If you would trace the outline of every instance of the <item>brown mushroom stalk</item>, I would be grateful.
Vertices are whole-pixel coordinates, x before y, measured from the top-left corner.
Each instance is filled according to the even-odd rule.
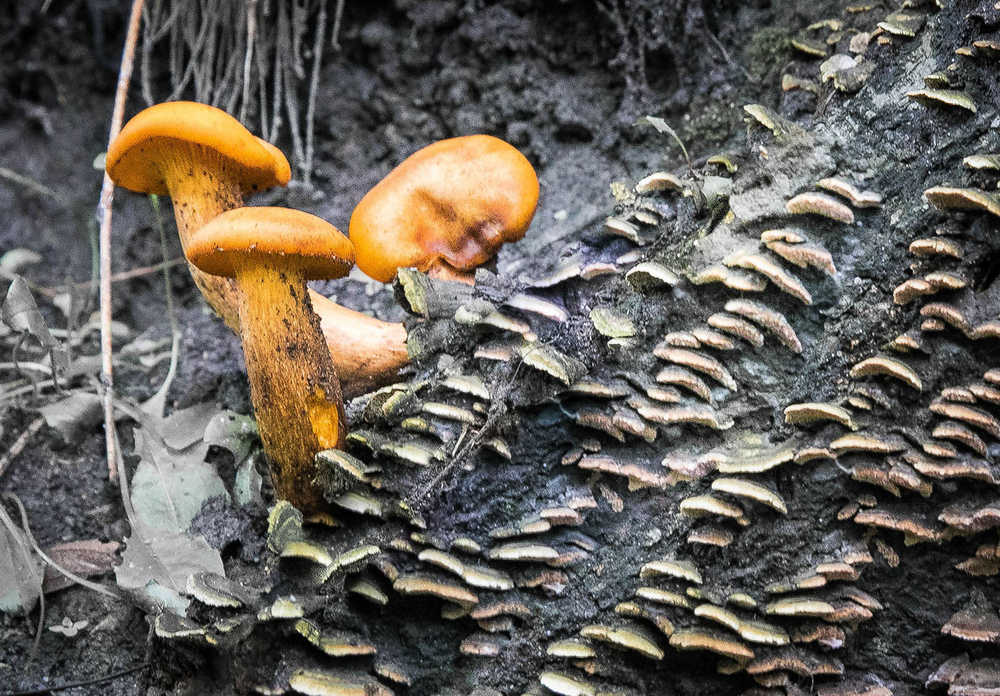
[[[403,324],[396,322],[386,322],[340,305],[310,289],[309,295],[313,310],[318,316],[322,332],[333,359],[344,397],[351,398],[373,390],[397,379],[401,370],[409,364],[410,360],[406,344],[407,334]]]
[[[281,208],[241,208],[223,213],[202,227],[191,239],[187,251],[190,262],[211,275],[235,278],[239,324],[254,410],[264,448],[268,456],[276,496],[307,512],[322,507],[322,495],[313,483],[315,453],[343,445],[345,433],[343,400],[334,365],[306,286],[306,280],[343,277],[354,263],[352,243],[331,225],[307,213]]]

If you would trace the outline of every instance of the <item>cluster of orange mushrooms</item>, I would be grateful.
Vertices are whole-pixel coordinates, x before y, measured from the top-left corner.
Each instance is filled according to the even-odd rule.
[[[313,482],[315,453],[343,445],[345,434],[343,400],[391,380],[408,361],[405,330],[401,324],[384,322],[346,308],[307,288],[307,280],[341,278],[355,265],[375,280],[390,283],[400,267],[414,267],[431,275],[471,283],[474,269],[494,256],[504,242],[521,240],[533,216],[539,193],[537,175],[525,157],[509,143],[487,135],[474,135],[441,140],[411,155],[364,196],[350,218],[349,238],[321,218],[289,208],[243,207],[244,197],[290,181],[289,162],[278,148],[254,136],[232,116],[211,106],[190,102],[170,102],[147,108],[129,121],[108,150],[106,168],[115,184],[137,192],[171,197],[179,236],[192,276],[209,304],[242,339],[253,405],[277,497],[310,512],[322,507],[322,497]]]

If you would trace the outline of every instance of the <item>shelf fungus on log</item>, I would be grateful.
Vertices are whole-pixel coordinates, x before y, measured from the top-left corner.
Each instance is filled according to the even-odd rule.
[[[918,391],[922,391],[922,381],[914,370],[904,363],[898,360],[883,356],[877,356],[860,361],[852,367],[849,374],[854,379],[871,376],[888,376],[896,379]]]
[[[731,289],[743,292],[763,292],[767,286],[767,279],[759,275],[731,269],[721,264],[716,264],[706,268],[691,277],[691,282],[696,285],[702,285],[712,283],[721,283]]]
[[[752,660],[755,656],[755,652],[741,641],[731,638],[720,632],[695,629],[679,629],[670,638],[670,646],[678,650],[688,651],[695,650],[712,652],[718,655],[742,662]]]
[[[737,253],[724,260],[725,265],[738,267],[754,271],[766,277],[781,290],[808,305],[813,304],[811,295],[799,279],[785,269],[773,259],[764,254],[756,253]]]
[[[975,114],[977,111],[977,107],[973,99],[964,91],[948,89],[933,89],[928,88],[907,92],[906,96],[927,106],[942,106],[960,108]]]
[[[847,224],[853,224],[855,219],[853,211],[846,205],[831,196],[822,193],[806,192],[797,195],[787,201],[785,207],[788,212],[795,215],[806,214],[816,215]]]
[[[741,338],[755,347],[759,348],[763,346],[764,342],[763,334],[754,325],[742,318],[723,312],[711,314],[706,321],[709,326],[737,337]]]
[[[781,496],[776,492],[764,486],[745,479],[724,477],[713,480],[711,487],[713,491],[722,492],[738,497],[749,499],[768,506],[783,514],[787,514],[787,507]]]
[[[829,177],[820,180],[816,183],[818,187],[839,195],[849,200],[853,206],[860,208],[873,208],[880,207],[882,203],[882,196],[874,191],[866,190],[860,190],[853,184],[843,179],[833,177]]]
[[[965,256],[962,247],[956,242],[950,239],[942,237],[935,238],[923,238],[914,240],[908,247],[910,253],[915,255],[924,257],[935,256],[948,256],[960,260]]]
[[[663,650],[657,645],[653,637],[637,627],[627,627],[609,626],[601,624],[593,624],[582,627],[580,631],[581,637],[610,644],[620,648],[627,649],[654,660],[661,660],[664,656]]]
[[[835,404],[818,402],[808,402],[788,406],[784,410],[785,423],[794,424],[807,424],[816,422],[829,421],[838,423],[852,430],[858,430],[850,412],[846,409]]]
[[[742,316],[770,331],[778,338],[780,342],[795,353],[802,353],[802,346],[794,330],[782,314],[758,302],[740,299],[735,299],[727,302],[724,311]]]
[[[710,377],[731,391],[737,391],[736,382],[726,368],[718,361],[710,356],[691,350],[666,346],[658,346],[654,351],[654,355],[661,359],[702,373]]]

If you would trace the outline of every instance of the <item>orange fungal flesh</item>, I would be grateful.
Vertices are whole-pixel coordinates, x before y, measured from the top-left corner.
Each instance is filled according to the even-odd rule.
[[[339,383],[319,323],[304,289],[305,277],[288,264],[257,264],[238,271],[236,281],[239,290],[239,318],[245,329],[241,334],[254,411],[264,449],[268,456],[276,498],[287,500],[304,512],[323,508],[322,496],[313,483],[315,454],[321,450],[343,446],[345,430],[341,425],[345,420]]]
[[[137,192],[165,195],[169,192],[169,184],[157,166],[157,156],[162,152],[155,141],[164,140],[196,145],[230,160],[239,169],[241,188],[246,193],[286,184],[290,177],[290,169],[286,160],[277,149],[254,136],[233,117],[221,110],[205,104],[179,101],[158,104],[142,111],[129,121],[109,148],[106,160],[107,171],[116,184]]]
[[[468,271],[492,258],[504,242],[521,240],[533,217],[539,194],[538,181],[532,166],[516,148],[497,138],[485,135],[471,135],[439,141],[416,152],[405,160],[364,196],[352,215],[349,232],[356,249],[358,266],[368,275],[382,282],[391,282],[399,267],[415,267],[426,272],[436,261],[442,260],[455,269]]]
[[[305,285],[309,278],[345,276],[353,262],[353,245],[331,225],[307,213],[281,208],[240,208],[223,213],[201,228],[190,240],[188,258],[201,269],[226,276],[234,276],[241,338],[244,350],[253,406],[264,447],[269,459],[276,495],[306,512],[322,508],[322,496],[313,483],[315,454],[324,449],[343,446],[344,430],[343,397],[330,351]]]
[[[331,352],[344,396],[348,398],[371,391],[387,383],[397,381],[398,372],[410,362],[406,346],[407,333],[401,323],[383,321],[344,307],[317,293],[310,291],[310,297],[313,309],[319,316],[322,330]]]

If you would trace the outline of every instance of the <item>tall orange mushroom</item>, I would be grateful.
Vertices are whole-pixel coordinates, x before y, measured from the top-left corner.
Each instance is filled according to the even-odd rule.
[[[253,207],[235,209],[216,216],[189,239],[187,254],[190,262],[206,273],[235,279],[239,323],[254,410],[265,451],[271,464],[272,479],[277,496],[308,512],[320,508],[322,497],[312,482],[316,452],[343,445],[345,427],[343,401],[331,354],[307,292],[306,280],[343,277],[354,263],[353,244],[332,225],[308,213],[282,208]]]
[[[504,243],[521,239],[532,220],[539,196],[538,179],[531,164],[516,148],[502,140],[488,135],[473,135],[442,140],[422,148],[406,159],[365,195],[352,214],[348,233],[356,248],[358,266],[368,275],[383,282],[390,282],[400,267],[415,267],[431,275],[471,283],[473,270],[493,257]]]
[[[151,106],[130,119],[109,149],[105,166],[114,183],[137,192],[171,196],[182,249],[187,251],[191,238],[200,227],[221,213],[242,206],[245,195],[289,182],[291,168],[280,149],[252,135],[241,123],[225,112],[206,104],[178,101]],[[406,333],[401,324],[384,322],[340,306],[310,290],[310,296],[328,342],[333,351],[334,363],[342,379],[344,393],[352,397],[394,378],[399,369],[408,362],[405,345]],[[230,279],[206,274],[189,263],[190,272],[205,298],[231,329],[239,332],[236,292]]]
[[[222,212],[241,206],[245,195],[286,183],[290,180],[290,166],[279,150],[254,136],[234,118],[222,110],[201,103],[178,101],[155,105],[140,112],[127,123],[110,146],[106,158],[106,169],[111,179],[118,185],[133,191],[171,197],[182,247],[186,252],[192,236],[201,226]],[[209,276],[192,267],[192,276],[208,302],[232,329],[238,330],[235,294],[231,281],[223,278]]]

